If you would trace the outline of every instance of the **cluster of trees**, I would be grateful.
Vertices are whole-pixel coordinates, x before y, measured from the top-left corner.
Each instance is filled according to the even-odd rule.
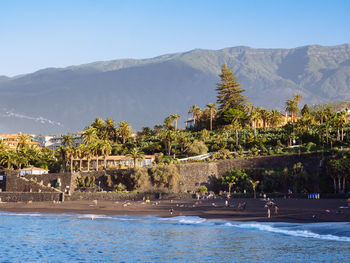
[[[12,149],[2,140],[0,140],[0,166],[9,169],[21,169],[25,167],[32,166],[40,167],[46,169],[57,167],[55,153],[53,150],[46,148],[39,148],[30,144],[31,136],[26,134],[21,134],[16,148]]]
[[[287,193],[289,189],[294,193],[303,193],[320,192],[320,186],[319,177],[314,174],[307,173],[301,163],[295,163],[291,168],[277,169],[235,169],[231,170],[221,177],[221,181],[222,189],[229,190],[229,194],[233,188],[237,193],[243,193],[245,189],[248,193],[250,192],[256,194],[256,192],[263,193]]]
[[[169,164],[171,165],[158,165],[151,168],[138,167],[113,175],[106,174],[100,178],[96,178],[90,175],[83,175],[77,178],[77,185],[79,190],[90,191],[96,191],[100,185],[104,190],[115,191],[135,190],[148,191],[156,190],[161,192],[165,192],[169,191],[174,192],[180,192],[182,188],[183,183],[180,179],[180,176],[175,165]],[[99,182],[99,186],[97,185],[97,181]]]

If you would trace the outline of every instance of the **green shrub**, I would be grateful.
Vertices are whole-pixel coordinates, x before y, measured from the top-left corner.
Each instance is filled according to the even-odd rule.
[[[199,155],[204,154],[208,152],[208,148],[203,141],[194,140],[193,143],[192,143],[189,145],[187,150],[188,154],[193,155]]]
[[[134,183],[134,188],[138,189],[142,189],[146,188],[150,186],[150,177],[148,173],[148,169],[146,168],[137,168],[135,169],[134,169],[130,176]]]
[[[151,172],[151,177],[153,182],[156,186],[161,187],[168,188],[169,190],[178,191],[180,187],[180,178],[177,167],[175,165],[169,164],[171,165],[158,165],[154,167],[152,167]]]

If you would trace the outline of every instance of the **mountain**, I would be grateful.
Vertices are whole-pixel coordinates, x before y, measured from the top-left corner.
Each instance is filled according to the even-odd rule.
[[[330,108],[335,112],[341,111],[345,109],[350,109],[350,101],[345,101],[341,102],[335,102],[323,104],[313,105],[315,106],[310,107],[310,111],[314,111],[323,110],[329,107]]]
[[[181,114],[180,124],[188,117],[187,112],[190,106],[194,104],[204,107],[207,103],[216,101],[216,84],[219,80],[218,76],[222,64],[226,63],[234,72],[246,90],[246,94],[254,105],[283,110],[285,101],[297,92],[303,95],[302,103],[315,104],[337,101],[350,100],[350,44],[336,46],[327,47],[314,45],[289,49],[255,49],[242,46],[217,50],[196,49],[188,52],[163,55],[155,58],[138,60],[127,59],[97,62],[64,68],[48,68],[32,73],[11,78],[0,76],[0,132],[59,133],[81,130],[96,117],[111,117],[117,121],[127,120],[136,129],[162,123],[165,117],[173,113]]]

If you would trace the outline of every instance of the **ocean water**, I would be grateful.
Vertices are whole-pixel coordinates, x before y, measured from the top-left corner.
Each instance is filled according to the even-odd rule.
[[[0,212],[0,262],[345,262],[350,262],[350,223],[320,223],[304,224],[282,223],[233,222],[215,220],[207,220],[196,217],[177,217],[169,218],[61,214],[17,213]]]

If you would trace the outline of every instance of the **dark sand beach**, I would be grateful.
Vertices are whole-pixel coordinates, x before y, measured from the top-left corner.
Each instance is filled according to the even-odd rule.
[[[274,209],[271,209],[271,218],[267,218],[267,208],[265,208],[266,201],[257,199],[231,199],[229,203],[229,207],[225,207],[225,199],[217,198],[218,199],[197,200],[193,199],[179,200],[153,200],[149,202],[141,201],[125,201],[121,202],[105,201],[66,201],[62,203],[46,202],[20,203],[0,203],[0,211],[17,212],[63,213],[92,214],[117,215],[140,216],[158,216],[162,217],[179,216],[197,216],[208,219],[217,219],[239,221],[289,222],[307,223],[308,222],[350,222],[350,208],[347,208],[347,200],[343,199],[321,199],[317,200],[301,199],[275,199],[274,202],[279,206],[278,214],[274,214]],[[238,204],[245,202],[246,206],[245,210],[240,210],[237,208]]]

